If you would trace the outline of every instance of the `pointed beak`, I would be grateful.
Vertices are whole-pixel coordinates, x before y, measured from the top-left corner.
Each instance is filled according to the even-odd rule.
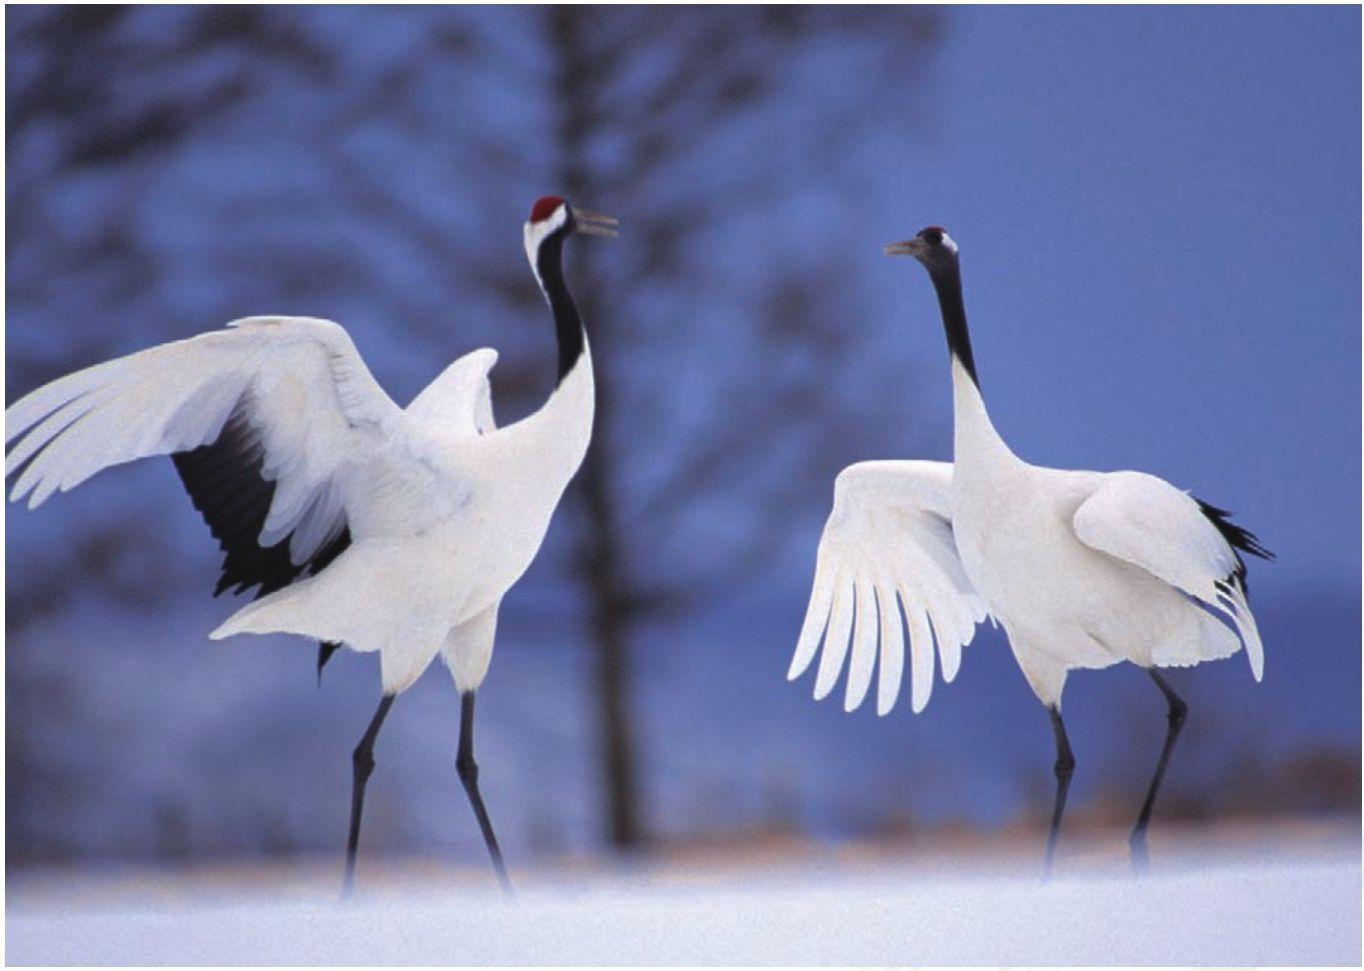
[[[906,240],[888,244],[883,247],[884,254],[888,256],[910,256],[917,257],[925,251],[926,247],[923,241],[917,237]]]
[[[614,237],[618,235],[618,220],[613,217],[583,209],[575,206],[573,212],[576,225],[576,230],[584,235]]]

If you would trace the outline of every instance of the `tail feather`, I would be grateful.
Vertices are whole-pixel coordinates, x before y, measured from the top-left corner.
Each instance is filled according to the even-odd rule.
[[[1231,513],[1193,496],[1202,513],[1215,528],[1232,549],[1236,560],[1237,566],[1232,575],[1238,580],[1243,591],[1249,592],[1246,580],[1246,566],[1241,554],[1243,552],[1262,559],[1271,560],[1275,558],[1274,554],[1263,545],[1256,535],[1247,529],[1231,521]]]
[[[317,679],[319,686],[321,680],[323,669],[332,656],[341,646],[339,642],[323,640],[318,642],[317,675]]]
[[[1262,642],[1255,619],[1250,609],[1243,581],[1236,580],[1232,582],[1219,584],[1219,591],[1223,599],[1224,609],[1230,617],[1244,645],[1254,678],[1257,682],[1263,679],[1264,654]]]

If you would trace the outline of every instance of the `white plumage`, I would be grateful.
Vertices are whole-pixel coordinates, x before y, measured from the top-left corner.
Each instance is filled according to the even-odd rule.
[[[1132,564],[1201,603],[1221,611],[1244,644],[1254,679],[1263,678],[1263,646],[1247,601],[1237,553],[1189,495],[1157,477],[1138,472],[1119,472],[1102,475],[1095,489],[1076,511],[1072,520],[1076,536],[1089,547]],[[1186,643],[1154,644],[1150,661],[1157,666],[1193,664],[1234,654],[1238,644],[1225,625],[1206,626]],[[1200,622],[1209,615],[1199,611]]]
[[[906,645],[910,652],[912,709],[922,711],[931,695],[936,645],[944,682],[952,682],[975,627],[989,614],[1004,624],[1021,667],[1044,705],[1059,704],[1066,670],[1130,661],[1144,667],[1188,665],[1231,655],[1244,643],[1256,681],[1263,676],[1263,649],[1231,546],[1191,497],[1157,477],[1137,472],[1099,473],[1038,468],[997,449],[981,451],[979,471],[954,490],[953,464],[922,461],[872,461],[849,466],[837,478],[833,508],[819,545],[812,595],[788,677],[802,676],[824,644],[813,694],[820,700],[831,692],[849,655],[845,709],[854,711],[866,697],[879,647],[878,714],[888,714],[898,697]],[[960,365],[953,367],[958,396],[979,397]],[[958,448],[982,435],[998,438],[988,425],[958,431]],[[1219,623],[1192,600],[1219,611],[1232,627]]]
[[[957,247],[941,228],[931,227],[886,252],[916,256],[925,265],[937,290],[950,349],[954,402],[954,462],[870,461],[847,467],[836,480],[833,508],[819,545],[812,596],[787,677],[798,678],[820,656],[813,694],[818,700],[831,692],[848,660],[845,706],[850,712],[863,702],[879,655],[878,711],[886,715],[896,700],[909,647],[912,710],[922,711],[932,691],[935,643],[944,681],[951,682],[977,624],[988,615],[1005,627],[1014,656],[1033,690],[1052,713],[1058,746],[1058,783],[1073,763],[1059,713],[1067,671],[1130,662],[1148,669],[1188,665],[1229,656],[1244,646],[1256,681],[1263,676],[1263,646],[1247,600],[1241,551],[1267,555],[1254,536],[1227,522],[1225,515],[1155,476],[1134,472],[1064,471],[1033,466],[1016,457],[993,428],[977,383],[961,294]],[[1171,733],[1134,837],[1134,854],[1143,855],[1146,820],[1185,707],[1162,678],[1155,679],[1171,704]],[[1064,803],[1064,784],[1059,786],[1054,827]]]
[[[585,452],[592,418],[592,374],[588,356],[539,413],[498,432],[493,426],[488,374],[497,356],[490,348],[474,351],[451,365],[404,411],[376,384],[343,327],[313,318],[255,317],[234,322],[226,329],[143,351],[72,374],[23,397],[7,411],[7,441],[23,435],[7,456],[7,475],[21,468],[10,497],[36,507],[57,491],[69,490],[102,469],[143,457],[187,451],[217,439],[235,408],[255,436],[263,458],[262,475],[276,486],[258,543],[270,547],[289,537],[292,563],[305,564],[348,525],[353,543],[328,569],[249,604],[227,619],[211,636],[282,631],[342,643],[361,651],[380,651],[385,692],[401,691],[421,674],[454,629],[496,605],[533,559],[554,506]],[[457,684],[462,692],[479,687],[487,661],[463,665],[449,652],[446,661],[472,679]],[[465,645],[481,654],[492,645]]]

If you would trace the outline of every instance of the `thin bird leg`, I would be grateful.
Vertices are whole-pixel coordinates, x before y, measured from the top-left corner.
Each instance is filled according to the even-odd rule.
[[[1134,867],[1143,871],[1149,863],[1146,835],[1153,809],[1154,803],[1173,749],[1187,715],[1187,705],[1166,682],[1156,670],[1150,669],[1149,674],[1168,702],[1167,734],[1159,760],[1136,824],[1130,838],[1131,857]]]
[[[361,819],[366,784],[374,768],[373,746],[386,716],[396,696],[386,693],[381,699],[373,718],[353,753],[353,789],[345,873],[343,882],[342,897],[347,899],[353,891],[355,870]]]
[[[1075,759],[1070,747],[1064,724],[1058,706],[1052,706],[1048,708],[1051,718],[1057,751],[1057,758],[1053,768],[1057,783],[1054,809],[1047,843],[1044,874],[1050,876],[1055,850],[1069,786],[1075,765]]]
[[[512,890],[495,833],[478,787],[479,770],[473,753],[474,692],[470,691],[461,695],[461,723],[457,762],[457,771],[476,816],[495,871],[504,891],[510,895]]]

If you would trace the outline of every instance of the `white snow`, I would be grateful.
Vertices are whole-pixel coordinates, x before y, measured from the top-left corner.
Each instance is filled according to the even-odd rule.
[[[759,869],[640,867],[609,872],[535,871],[519,874],[519,894],[510,901],[493,892],[487,874],[421,869],[395,872],[376,863],[354,903],[334,903],[334,872],[258,874],[250,881],[273,889],[244,891],[239,881],[193,886],[161,873],[136,882],[78,875],[10,879],[6,959],[11,964],[802,964],[908,965],[1197,964],[1234,965],[1309,964],[1357,965],[1360,960],[1360,868],[1357,845],[1335,845],[1271,862],[1212,855],[1185,857],[1179,869],[1158,869],[1139,880],[1120,868],[1074,870],[1046,885],[1039,880],[1034,863],[961,869],[907,862],[877,863],[848,858]]]

